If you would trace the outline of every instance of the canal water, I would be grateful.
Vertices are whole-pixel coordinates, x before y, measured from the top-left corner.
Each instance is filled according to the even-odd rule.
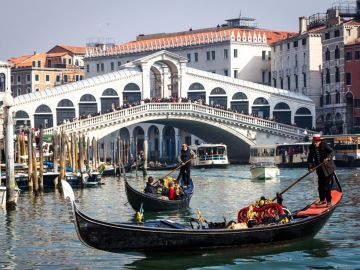
[[[65,201],[58,191],[48,191],[35,198],[31,193],[22,192],[19,198],[17,210],[10,212],[0,209],[0,269],[7,269],[178,269],[360,269],[360,169],[338,169],[337,173],[343,187],[344,197],[340,205],[327,223],[314,239],[304,239],[284,244],[256,245],[243,248],[218,249],[194,252],[185,250],[171,253],[154,253],[150,255],[137,252],[119,254],[100,251],[84,246],[77,238]],[[228,221],[236,218],[239,209],[257,200],[263,195],[272,199],[276,192],[285,188],[293,181],[306,173],[306,169],[282,169],[279,179],[263,181],[250,179],[249,165],[233,165],[224,170],[208,169],[191,171],[195,187],[195,192],[188,210],[177,212],[144,213],[145,219],[169,218],[185,224],[189,217],[196,217],[196,211],[201,210],[203,217],[210,221],[222,221],[224,216]],[[94,188],[75,190],[75,195],[82,210],[91,216],[105,221],[127,221],[134,220],[135,214],[132,208],[127,204],[123,179],[109,177],[103,179],[104,185]],[[313,173],[284,194],[284,204],[291,210],[310,202],[317,194],[317,180]],[[133,173],[129,175],[130,183],[140,189],[144,187],[143,179]],[[149,172],[153,175],[162,176],[168,172]]]

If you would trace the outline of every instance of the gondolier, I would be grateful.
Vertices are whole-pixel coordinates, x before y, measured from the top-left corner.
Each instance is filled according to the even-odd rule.
[[[322,142],[320,134],[315,134],[312,139],[312,143],[309,148],[309,152],[307,161],[308,165],[308,170],[312,171],[314,167],[322,163],[325,163],[316,169],[316,172],[318,176],[318,189],[320,201],[316,204],[319,206],[331,206],[331,189],[333,177],[335,170],[335,165],[333,160],[334,154],[334,150],[323,141]]]
[[[179,175],[177,179],[179,182],[180,177],[182,177],[183,181],[185,186],[188,186],[190,182],[191,172],[191,164],[190,160],[196,156],[194,152],[186,145],[188,144],[182,144],[182,148],[180,154],[178,158],[178,160],[182,165],[180,169]]]

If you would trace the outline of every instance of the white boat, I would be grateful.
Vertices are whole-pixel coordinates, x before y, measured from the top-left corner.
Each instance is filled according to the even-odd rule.
[[[250,146],[250,159],[249,161],[251,165],[250,170],[253,179],[259,179],[263,180],[275,178],[280,175],[280,169],[276,166],[275,161],[275,151],[276,147],[267,145],[259,145],[255,146]]]
[[[229,161],[227,155],[227,145],[219,143],[221,144],[209,144],[191,145],[189,148],[195,152],[196,156],[192,161],[192,166],[198,168],[224,168],[229,165]]]

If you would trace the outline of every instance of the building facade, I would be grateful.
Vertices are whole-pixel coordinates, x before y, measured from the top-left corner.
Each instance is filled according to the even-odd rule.
[[[64,46],[56,46],[47,53],[35,53],[32,55],[28,55],[19,57],[11,58],[8,61],[12,64],[11,79],[11,89],[14,97],[21,95],[44,90],[59,85],[81,80],[84,78],[83,61],[83,57],[85,53],[85,48],[84,46],[81,53],[80,47]],[[73,52],[69,51],[73,47]]]
[[[293,33],[257,29],[254,24],[248,24],[253,20],[246,18],[227,20],[227,24],[213,28],[186,31],[175,33],[167,33],[137,36],[136,41],[129,42],[121,45],[100,46],[88,48],[85,60],[85,71],[86,77],[91,77],[119,70],[121,66],[135,59],[140,58],[160,50],[165,50],[173,52],[187,58],[189,67],[231,77],[264,84],[270,84],[271,78],[270,69],[271,49],[269,44],[285,38]]]
[[[345,70],[345,85],[346,89],[349,94],[349,107],[353,106],[353,133],[360,133],[360,75],[359,77],[360,71],[360,37],[351,44],[345,45],[345,62],[344,66]]]

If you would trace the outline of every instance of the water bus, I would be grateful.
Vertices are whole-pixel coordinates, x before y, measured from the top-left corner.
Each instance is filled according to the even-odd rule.
[[[224,168],[229,165],[229,162],[227,154],[227,146],[221,143],[219,144],[210,144],[190,145],[190,149],[194,151],[196,155],[195,159],[192,160],[192,166],[196,168]]]

